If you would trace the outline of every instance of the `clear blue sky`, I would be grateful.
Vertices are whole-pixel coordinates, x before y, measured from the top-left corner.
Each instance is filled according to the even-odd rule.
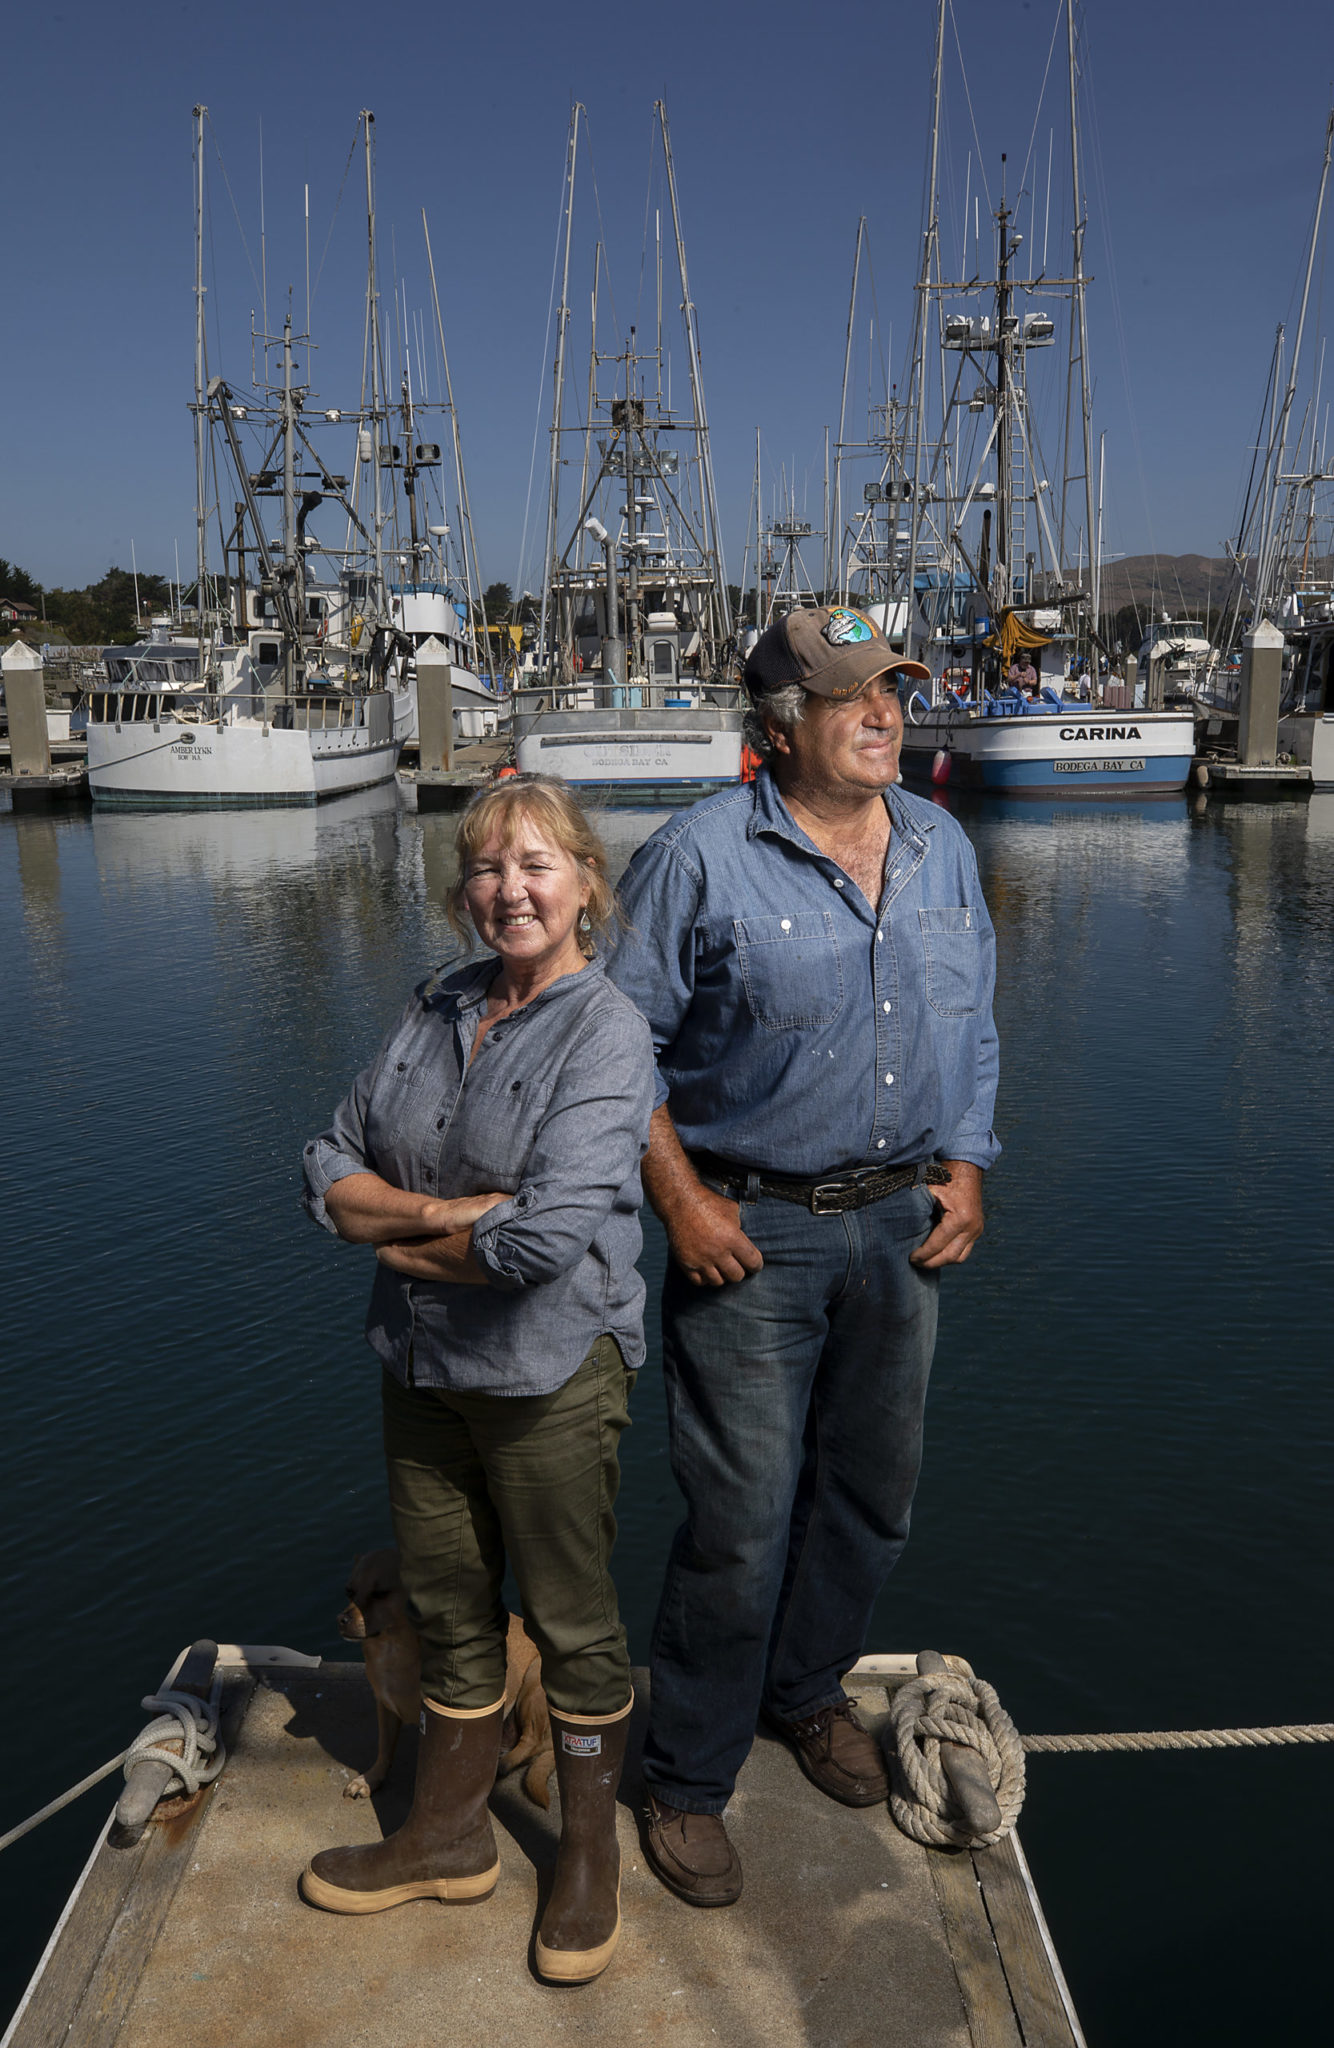
[[[771,471],[793,464],[818,524],[822,427],[835,417],[856,217],[868,215],[879,311],[901,356],[917,258],[934,0],[680,0],[669,8],[439,5],[129,0],[119,8],[57,0],[11,21],[5,36],[3,410],[0,428],[0,552],[51,584],[89,581],[112,562],[170,570],[173,542],[193,558],[191,106],[207,102],[250,256],[213,157],[209,273],[214,369],[245,382],[258,253],[259,136],[262,123],[271,319],[291,282],[304,314],[303,188],[308,181],[317,268],[362,105],[376,111],[383,266],[403,272],[412,307],[426,306],[418,213],[430,216],[485,580],[515,577],[538,397],[544,424],[550,384],[544,338],[569,103],[585,101],[618,312],[625,318],[638,286],[652,100],[664,95],[670,111],[731,574],[739,568],[757,424]],[[1218,553],[1231,526],[1277,320],[1290,316],[1313,200],[1334,67],[1334,14],[1319,0],[1279,0],[1259,14],[1230,0],[1085,0],[1090,160],[1090,316],[1098,427],[1107,431],[1109,550]],[[1023,159],[1057,11],[1055,0],[953,0],[982,151],[993,183],[1001,149]],[[355,404],[363,309],[358,169],[352,167],[313,307],[322,402]],[[946,109],[955,207],[973,134],[957,85]],[[574,267],[582,298],[592,269],[591,183]]]

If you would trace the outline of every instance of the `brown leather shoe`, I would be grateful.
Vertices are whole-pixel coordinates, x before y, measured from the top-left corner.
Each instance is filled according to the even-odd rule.
[[[645,1788],[645,1852],[649,1863],[665,1885],[688,1903],[700,1906],[726,1906],[735,1903],[743,1891],[740,1860],[727,1834],[722,1815],[688,1813],[666,1804]]]
[[[851,1703],[843,1701],[797,1720],[788,1720],[766,1711],[767,1722],[791,1745],[807,1778],[832,1797],[849,1806],[869,1806],[887,1801],[889,1788],[885,1762],[875,1737],[862,1726]]]

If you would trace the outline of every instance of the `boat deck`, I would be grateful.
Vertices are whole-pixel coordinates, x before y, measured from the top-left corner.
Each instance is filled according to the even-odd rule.
[[[269,2048],[278,2039],[291,2048],[418,2048],[427,2040],[613,2044],[655,2039],[691,2048],[1080,2048],[1081,2039],[1016,1841],[973,1854],[925,1850],[899,1833],[887,1810],[844,1810],[810,1787],[783,1744],[758,1738],[729,1815],[747,1878],[741,1903],[727,1911],[694,1910],[664,1890],[644,1864],[633,1807],[643,1712],[642,1692],[620,1814],[624,1934],[610,1970],[592,1986],[548,1988],[531,1970],[532,1941],[554,1862],[558,1822],[525,1797],[519,1773],[498,1785],[492,1801],[503,1874],[491,1900],[468,1907],[422,1902],[369,1918],[331,1916],[301,1903],[295,1877],[316,1849],[390,1832],[404,1816],[416,1742],[406,1733],[388,1783],[372,1802],[344,1800],[341,1787],[374,1754],[374,1707],[361,1665],[341,1662],[303,1668],[230,1666],[222,1699],[230,1758],[219,1782],[178,1819],[154,1822],[138,1846],[117,1850],[101,1838],[7,2037],[9,2048]],[[872,1720],[886,1713],[884,1685],[849,1681]]]

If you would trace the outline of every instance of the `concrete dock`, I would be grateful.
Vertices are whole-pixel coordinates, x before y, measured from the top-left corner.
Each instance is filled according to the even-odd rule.
[[[343,1799],[342,1788],[375,1751],[373,1703],[361,1665],[339,1662],[308,1669],[230,1670],[222,1701],[231,1754],[222,1778],[187,1812],[154,1824],[134,1849],[97,1848],[7,2037],[8,2048],[271,2048],[272,2043],[418,2048],[423,2041],[524,2043],[524,2048],[660,2040],[689,2048],[1080,2048],[1081,2040],[1016,1840],[976,1853],[927,1850],[901,1836],[886,1809],[845,1810],[810,1786],[783,1744],[758,1738],[729,1815],[746,1873],[741,1903],[722,1912],[693,1909],[665,1891],[644,1864],[634,1807],[643,1716],[642,1694],[620,1810],[623,1937],[608,1972],[591,1986],[563,1989],[543,1985],[531,1968],[532,1941],[553,1868],[559,1821],[526,1798],[518,1774],[498,1784],[492,1803],[503,1873],[495,1894],[473,1907],[421,1902],[364,1919],[323,1914],[300,1901],[295,1878],[315,1850],[392,1831],[407,1810],[416,1742],[406,1734],[389,1781],[373,1803]],[[854,1685],[871,1720],[887,1711],[884,1687]]]

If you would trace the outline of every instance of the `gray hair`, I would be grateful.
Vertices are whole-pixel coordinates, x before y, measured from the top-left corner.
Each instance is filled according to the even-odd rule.
[[[771,762],[775,751],[764,722],[766,718],[782,730],[790,732],[803,720],[807,693],[803,686],[794,682],[766,692],[746,710],[743,726],[743,741],[766,763]]]

